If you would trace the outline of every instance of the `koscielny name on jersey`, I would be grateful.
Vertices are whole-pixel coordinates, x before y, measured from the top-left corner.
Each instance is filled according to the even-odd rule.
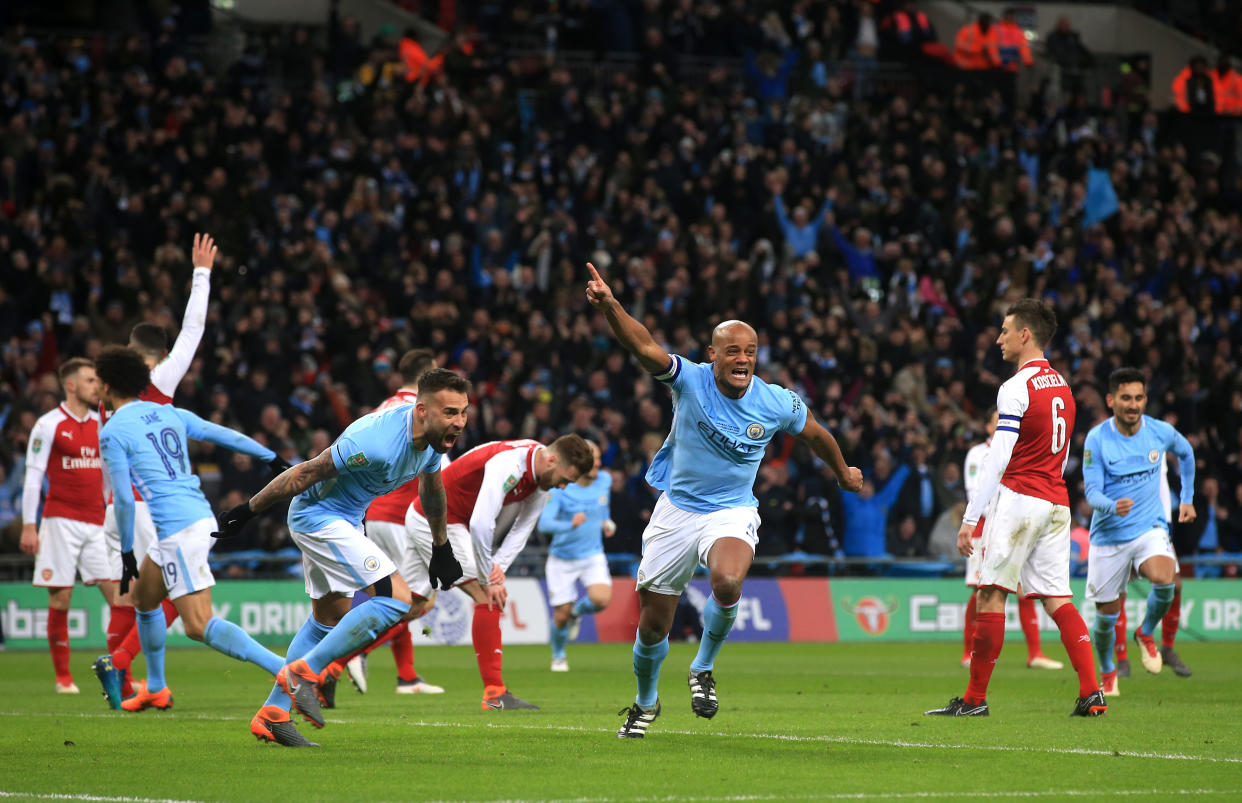
[[[1029,380],[1033,389],[1046,389],[1056,387],[1064,387],[1068,385],[1063,378],[1057,373],[1041,375],[1033,377]]]

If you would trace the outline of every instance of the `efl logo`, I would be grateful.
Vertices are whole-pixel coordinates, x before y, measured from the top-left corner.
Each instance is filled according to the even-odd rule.
[[[849,598],[843,599],[842,604],[845,609],[855,616],[860,628],[869,635],[877,636],[883,634],[888,628],[890,621],[890,617],[898,608],[897,601],[891,597],[885,602],[875,597],[867,596],[854,603]]]

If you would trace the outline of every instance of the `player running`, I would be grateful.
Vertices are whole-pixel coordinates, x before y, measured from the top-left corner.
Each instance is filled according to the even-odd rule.
[[[1041,648],[1038,615],[1034,600],[1025,596],[1019,586],[1018,593],[1018,614],[1028,650],[1027,668],[1062,669],[1063,664],[1044,655]],[[984,530],[982,523],[974,529],[975,544],[966,562],[966,585],[972,589],[966,610],[964,629],[964,651],[961,663],[963,667],[969,667],[977,613],[977,589],[983,551],[978,541]],[[998,423],[997,411],[992,409],[986,425],[987,441],[973,446],[967,453],[964,465],[964,482],[967,499],[971,498],[979,484],[979,476]]]
[[[57,693],[79,694],[70,669],[68,618],[76,572],[86,585],[98,585],[108,605],[116,605],[117,583],[111,568],[103,534],[104,508],[99,450],[99,415],[94,411],[99,401],[99,386],[93,361],[76,357],[63,363],[57,372],[65,395],[63,402],[37,420],[29,436],[22,501],[21,551],[36,556],[33,585],[48,589],[47,636],[55,673]],[[48,485],[41,522],[36,525],[45,477]]]
[[[221,514],[219,537],[236,536],[250,519],[282,500],[293,498],[287,515],[291,536],[303,554],[306,590],[312,601],[312,614],[292,640],[272,693],[249,725],[255,737],[287,746],[309,745],[288,719],[291,706],[316,727],[324,727],[319,698],[320,673],[334,660],[366,646],[405,617],[419,613],[429,591],[414,601],[409,587],[386,553],[364,535],[361,524],[367,507],[377,498],[420,476],[419,495],[434,543],[429,562],[429,584],[447,587],[463,575],[445,535],[446,500],[440,473],[441,455],[449,450],[465,427],[470,383],[450,370],[432,369],[418,380],[418,402],[371,413],[351,423],[331,446],[316,457],[287,470],[248,500]],[[351,609],[353,592],[365,589],[373,598]]]
[[[1167,613],[1174,598],[1176,559],[1169,533],[1170,522],[1161,497],[1162,467],[1169,451],[1177,457],[1181,482],[1179,522],[1194,521],[1193,495],[1195,472],[1194,452],[1188,440],[1167,423],[1146,416],[1146,379],[1140,370],[1125,367],[1111,372],[1106,400],[1115,415],[1089,430],[1084,448],[1083,469],[1086,499],[1094,510],[1090,529],[1091,547],[1088,560],[1087,597],[1096,604],[1097,616],[1093,633],[1106,696],[1119,696],[1118,678],[1114,662],[1114,643],[1122,596],[1132,568],[1151,582],[1144,620],[1134,634],[1144,668],[1153,675],[1162,669],[1162,656],[1153,639],[1154,627]]]
[[[564,435],[546,447],[534,440],[501,441],[484,444],[468,451],[443,470],[443,484],[447,498],[448,540],[464,571],[459,588],[474,600],[472,639],[484,690],[481,706],[482,710],[535,709],[539,707],[513,695],[503,681],[501,620],[507,599],[506,572],[526,543],[540,517],[550,489],[563,488],[591,470],[594,460],[586,441],[577,435]],[[421,493],[408,511],[406,521],[415,553],[414,570],[423,575],[412,588],[416,594],[428,595],[431,587],[422,567],[428,567],[432,558],[432,527]]]
[[[958,546],[962,556],[969,556],[975,547],[974,532],[986,509],[986,521],[980,543],[983,554],[978,586],[978,613],[970,666],[970,680],[965,694],[925,714],[951,716],[988,716],[987,687],[1003,644],[1006,596],[1022,586],[1029,597],[1042,599],[1045,609],[1060,629],[1062,641],[1079,678],[1079,695],[1071,716],[1099,716],[1108,709],[1097,682],[1087,627],[1073,603],[1069,582],[1070,544],[1070,512],[1063,474],[1076,412],[1075,400],[1066,382],[1047,362],[1043,351],[1056,330],[1055,312],[1038,299],[1024,298],[1008,309],[998,339],[1004,361],[1017,363],[1019,371],[999,388],[997,406],[999,423],[958,534]]]
[[[124,491],[132,480],[147,502],[158,536],[139,566],[135,553],[134,500],[128,492],[115,494],[116,518],[121,538],[122,567],[121,590],[126,593],[132,580],[141,643],[148,670],[146,685],[120,704],[125,711],[138,712],[147,708],[168,709],[174,702],[164,676],[164,651],[167,629],[161,601],[170,598],[184,622],[186,635],[232,657],[257,664],[271,674],[281,670],[285,660],[266,649],[235,624],[212,615],[211,588],[215,582],[207,561],[215,519],[191,467],[187,450],[188,438],[204,440],[270,463],[280,461],[272,450],[245,436],[202,419],[188,411],[137,398],[150,382],[148,367],[137,352],[122,346],[105,347],[96,361],[104,402],[112,413],[101,434],[100,447],[116,488]]]
[[[601,473],[600,449],[594,442],[587,442],[593,456],[593,467],[564,489],[550,491],[547,503],[539,519],[538,528],[552,537],[545,569],[549,603],[553,608],[550,633],[552,655],[551,672],[569,672],[566,650],[568,642],[576,639],[581,616],[603,611],[611,601],[612,583],[602,540],[616,533],[616,526],[610,517],[611,476],[606,472]],[[575,584],[580,582],[587,593],[578,598]]]
[[[180,331],[170,352],[166,331],[155,323],[139,323],[131,330],[128,346],[139,353],[150,370],[150,382],[137,397],[143,401],[171,404],[177,388],[191,365],[205,328],[210,288],[210,276],[218,250],[209,234],[195,234],[190,258],[194,266],[191,287]],[[121,594],[111,609],[107,633],[108,654],[97,659],[93,668],[103,687],[104,695],[112,708],[119,708],[121,700],[132,695],[129,667],[140,648],[132,597],[128,594]],[[145,555],[158,538],[147,505],[135,487],[133,491],[134,502],[135,554]],[[114,577],[119,577],[122,569],[120,536],[116,521],[109,475],[104,471],[105,490],[110,500],[106,510],[104,530]],[[171,624],[178,615],[175,606],[167,598],[163,604],[166,624]],[[107,411],[100,405],[101,421],[107,421]]]
[[[657,683],[678,601],[699,563],[709,570],[712,595],[704,608],[704,635],[688,675],[692,710],[698,717],[713,718],[719,709],[713,672],[715,660],[735,620],[743,582],[753,560],[760,520],[752,488],[767,444],[779,430],[793,434],[830,467],[842,489],[857,492],[863,485],[861,470],[848,466],[834,438],[818,423],[795,392],[765,382],[754,375],[758,347],[755,329],[740,321],[729,320],[716,326],[708,352],[710,362],[695,364],[665,351],[642,324],[629,315],[591,264],[587,265],[592,278],[586,285],[587,300],[603,313],[617,339],[655,379],[671,387],[675,412],[672,430],[647,470],[646,481],[662,491],[643,535],[643,555],[638,572],[639,620],[632,656],[638,689],[634,704],[621,712],[626,717],[617,737],[641,738],[661,712]]]
[[[384,643],[390,643],[398,674],[396,694],[435,693],[444,693],[442,687],[427,682],[415,671],[413,646],[408,619],[404,618],[360,654],[345,662],[335,661],[324,671],[323,690],[331,708],[334,704],[335,684],[343,669],[347,668],[351,680],[360,693],[367,692],[366,654]],[[408,585],[412,583],[410,540],[405,525],[406,512],[417,496],[419,481],[415,478],[399,488],[374,500],[367,509],[364,519],[364,533],[381,548],[402,574]],[[396,392],[377,407],[377,411],[386,410],[399,405],[417,403],[417,382],[425,372],[436,366],[432,352],[426,349],[413,349],[403,354],[397,368],[403,384]],[[422,613],[430,609],[435,596],[433,591]],[[442,467],[448,465],[447,455],[442,455]]]

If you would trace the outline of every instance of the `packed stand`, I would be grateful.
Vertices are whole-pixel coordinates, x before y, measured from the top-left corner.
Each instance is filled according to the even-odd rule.
[[[1150,374],[1150,414],[1172,420],[1197,448],[1202,510],[1197,524],[1175,529],[1180,552],[1194,553],[1201,539],[1222,551],[1242,550],[1242,251],[1242,178],[1229,160],[1171,141],[1154,109],[1119,116],[1072,101],[1057,107],[1036,96],[1007,107],[1001,92],[923,85],[915,73],[904,88],[869,84],[858,40],[872,3],[794,4],[793,14],[749,18],[755,3],[703,7],[739,17],[698,41],[691,52],[731,58],[688,81],[678,78],[686,12],[648,3],[629,21],[648,49],[633,69],[599,70],[577,78],[551,58],[509,58],[494,40],[452,36],[442,53],[415,58],[396,33],[363,43],[355,23],[333,16],[328,51],[314,31],[286,30],[218,76],[171,48],[124,41],[28,40],[14,27],[0,44],[0,388],[4,430],[0,508],[11,549],[27,434],[35,418],[57,402],[56,364],[125,339],[133,322],[155,320],[175,332],[189,289],[188,239],[209,230],[220,244],[206,333],[176,403],[253,435],[289,459],[316,454],[350,421],[396,388],[395,362],[408,347],[428,346],[476,387],[464,448],[492,439],[579,433],[602,443],[619,531],[609,550],[635,553],[654,498],[642,475],[670,425],[668,394],[624,355],[582,296],[588,260],[613,281],[619,298],[674,352],[700,360],[715,322],[740,317],[760,330],[760,374],[798,390],[869,479],[862,493],[843,499],[826,468],[779,437],[755,487],[765,524],[759,554],[955,559],[950,545],[964,505],[961,465],[1009,371],[993,344],[1005,306],[1027,293],[1052,299],[1061,324],[1050,356],[1072,385],[1080,407],[1070,470],[1078,526],[1088,522],[1078,463],[1086,430],[1104,417],[1107,373],[1132,364]],[[263,483],[262,466],[200,450],[197,465],[218,509]],[[1095,226],[1087,176],[1093,165],[1107,172],[1120,208]],[[602,34],[628,5],[569,6]],[[289,546],[276,516],[242,547]]]

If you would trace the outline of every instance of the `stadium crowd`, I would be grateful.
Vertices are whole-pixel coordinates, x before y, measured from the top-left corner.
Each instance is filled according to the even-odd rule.
[[[579,433],[598,441],[614,478],[612,509],[620,530],[609,550],[634,552],[654,499],[641,476],[670,426],[665,391],[630,363],[583,297],[587,260],[613,282],[618,297],[674,352],[700,360],[715,322],[741,317],[760,331],[760,374],[798,390],[869,482],[844,504],[829,471],[781,437],[760,474],[761,554],[949,556],[963,505],[961,458],[976,441],[1007,369],[993,344],[1004,307],[1025,294],[1052,299],[1061,322],[1050,357],[1071,383],[1080,406],[1070,471],[1079,525],[1089,519],[1077,463],[1086,430],[1104,417],[1107,373],[1134,364],[1150,376],[1150,414],[1173,421],[1197,449],[1201,518],[1175,534],[1180,552],[1195,552],[1208,527],[1221,550],[1242,550],[1242,174],[1226,155],[1190,151],[1166,135],[1156,110],[1099,110],[1077,95],[1058,107],[1037,94],[1007,108],[999,91],[866,82],[867,47],[877,30],[870,3],[827,2],[759,16],[754,3],[733,3],[729,26],[649,2],[629,21],[640,57],[632,69],[572,70],[550,58],[510,58],[492,42],[451,39],[442,63],[411,75],[396,34],[364,43],[353,20],[331,19],[329,50],[308,30],[288,30],[217,76],[189,56],[173,25],[154,38],[29,38],[15,25],[0,40],[0,520],[13,550],[27,432],[58,400],[57,363],[125,339],[135,321],[157,321],[175,334],[189,289],[191,235],[210,231],[220,244],[206,333],[176,403],[259,438],[290,460],[314,454],[396,387],[395,362],[408,347],[426,346],[475,384],[465,448],[493,439]],[[261,486],[263,467],[201,447],[197,462],[219,509]],[[1090,168],[1106,171],[1118,209],[1098,223]],[[287,546],[280,517],[272,517],[239,547]],[[682,53],[730,57],[687,69]],[[280,59],[283,81],[269,79],[264,60]]]

